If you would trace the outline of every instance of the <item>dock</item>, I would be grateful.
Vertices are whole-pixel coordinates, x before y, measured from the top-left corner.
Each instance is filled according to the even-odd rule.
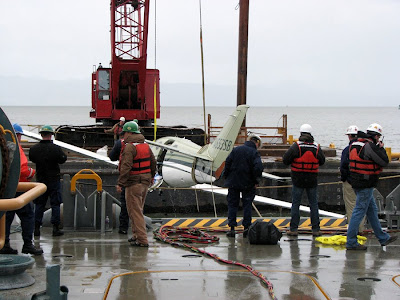
[[[60,265],[60,285],[67,289],[69,299],[204,299],[275,299],[331,299],[400,299],[400,262],[398,256],[400,245],[399,240],[383,248],[373,235],[366,233],[368,251],[348,251],[342,246],[328,246],[316,241],[307,228],[308,219],[302,220],[301,233],[298,237],[288,237],[285,233],[287,221],[279,219],[280,229],[284,234],[277,245],[253,245],[239,232],[234,239],[225,236],[226,219],[173,219],[157,219],[148,232],[149,248],[131,246],[127,241],[129,235],[118,234],[118,229],[111,229],[104,234],[97,232],[66,231],[64,236],[52,237],[50,227],[43,227],[40,239],[35,240],[35,245],[44,249],[44,255],[32,256],[35,261],[32,267],[25,272],[35,279],[35,283],[27,287],[9,290],[0,290],[0,299],[21,300],[30,299],[33,295],[46,290],[46,266],[55,264]],[[218,242],[207,244],[189,244],[193,247],[211,254],[223,260],[236,263],[224,263],[212,257],[185,247],[173,246],[168,243],[155,239],[153,232],[163,225],[196,227],[196,224],[211,235],[218,238]],[[345,233],[346,226],[342,220],[328,220],[322,228],[323,236]],[[11,233],[11,246],[20,252],[23,244],[20,232]],[[270,286],[261,281],[260,276],[265,279]]]

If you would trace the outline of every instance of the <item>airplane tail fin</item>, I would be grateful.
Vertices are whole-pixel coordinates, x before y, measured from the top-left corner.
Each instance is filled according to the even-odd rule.
[[[207,145],[200,150],[198,154],[207,155],[213,162],[213,172],[220,167],[232,150],[233,148],[242,124],[246,114],[249,107],[248,105],[239,105],[231,115],[216,138],[211,144]]]

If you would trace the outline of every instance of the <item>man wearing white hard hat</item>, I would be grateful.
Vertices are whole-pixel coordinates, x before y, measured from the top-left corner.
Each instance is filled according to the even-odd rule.
[[[303,192],[306,191],[310,208],[310,216],[313,236],[321,236],[320,228],[319,211],[318,205],[317,190],[318,183],[317,180],[319,166],[325,164],[325,156],[322,150],[318,144],[314,142],[314,138],[312,135],[312,127],[308,124],[303,124],[300,128],[300,134],[299,141],[293,144],[286,152],[283,156],[283,163],[286,165],[291,165],[292,191],[292,202],[291,213],[290,230],[286,232],[287,235],[292,236],[297,236],[300,219],[300,212],[299,210]]]
[[[358,127],[356,125],[352,125],[347,128],[345,135],[346,134],[349,140],[349,144],[343,149],[341,157],[340,169],[341,177],[341,181],[343,182],[342,187],[343,198],[345,205],[347,220],[347,224],[349,224],[351,219],[352,213],[356,203],[356,195],[351,185],[350,173],[349,164],[349,148],[352,143],[357,140]],[[364,230],[365,216],[359,227],[359,231],[361,234]]]
[[[367,127],[367,133],[358,130],[358,139],[349,146],[350,174],[350,182],[356,194],[356,204],[348,227],[346,247],[347,250],[366,250],[367,247],[358,243],[357,238],[357,233],[362,219],[366,216],[371,227],[381,246],[385,246],[395,241],[398,237],[387,233],[383,231],[378,216],[378,211],[373,192],[374,189],[377,185],[382,168],[388,165],[389,161],[383,142],[380,139],[383,133],[382,127],[378,123],[374,123]]]
[[[115,124],[114,125],[112,128],[107,130],[106,128],[104,131],[106,133],[113,133],[114,135],[114,141],[117,141],[120,137],[122,135],[123,127],[125,123],[125,117],[120,117],[119,122]]]

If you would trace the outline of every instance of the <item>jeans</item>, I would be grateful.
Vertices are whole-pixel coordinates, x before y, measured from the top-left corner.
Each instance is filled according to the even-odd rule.
[[[47,186],[46,192],[34,200],[35,206],[35,223],[42,225],[42,221],[48,197],[50,197],[50,203],[52,211],[51,218],[51,223],[54,225],[60,225],[60,204],[62,203],[61,188],[61,184],[59,180],[47,181],[42,182]]]
[[[308,198],[310,209],[310,213],[312,229],[313,232],[319,231],[320,229],[319,210],[318,206],[317,193],[317,186],[310,188],[303,188],[293,185],[292,190],[292,201],[291,212],[290,231],[297,232],[300,220],[300,210],[299,210],[301,203],[303,191],[306,190]]]
[[[254,199],[255,195],[255,188],[248,190],[240,190],[232,188],[229,188],[227,197],[228,205],[228,225],[231,227],[236,227],[237,223],[236,218],[240,200],[240,193],[242,193],[243,215],[243,220],[242,224],[246,229],[251,225],[252,219],[252,203]]]
[[[366,188],[364,189],[354,189],[356,194],[356,204],[354,209],[352,215],[349,226],[348,226],[346,247],[355,247],[358,245],[357,238],[358,229],[361,222],[366,214],[367,219],[373,230],[375,235],[381,244],[387,241],[391,237],[382,230],[379,220],[377,212],[378,212],[377,206],[375,200],[373,196],[373,188]]]

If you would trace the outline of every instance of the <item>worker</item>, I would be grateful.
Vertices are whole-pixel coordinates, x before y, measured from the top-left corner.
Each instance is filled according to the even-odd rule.
[[[122,134],[123,127],[125,123],[125,119],[124,117],[120,117],[119,122],[115,124],[114,125],[112,128],[107,130],[106,128],[104,131],[106,133],[113,133],[114,135],[114,139],[115,141],[119,139]]]
[[[356,195],[354,191],[351,186],[350,180],[349,157],[349,147],[353,142],[357,140],[357,136],[358,128],[356,125],[352,125],[347,128],[346,133],[349,141],[349,145],[344,148],[342,152],[341,158],[340,169],[342,185],[343,198],[345,205],[347,220],[347,224],[349,224],[351,219],[352,213],[356,203]],[[364,230],[365,216],[359,227],[359,231],[361,234]]]
[[[120,195],[120,200],[121,206],[120,204],[119,225],[119,231],[117,231],[121,234],[127,234],[129,225],[129,216],[127,211],[125,195],[125,189],[123,186]],[[111,151],[108,155],[111,161],[115,161],[119,160],[120,155],[121,151],[121,143],[125,140],[121,139],[120,139],[115,142],[115,143]]]
[[[356,194],[356,202],[348,228],[347,235],[346,250],[366,250],[367,246],[357,243],[357,233],[362,219],[366,216],[370,225],[373,230],[375,235],[382,246],[386,246],[396,240],[398,236],[391,236],[382,230],[378,216],[378,211],[373,192],[374,188],[377,185],[382,168],[388,165],[389,160],[382,141],[380,141],[383,131],[382,125],[375,123],[368,126],[367,133],[358,130],[357,140],[351,144],[349,148],[350,170],[350,182]]]
[[[254,134],[249,136],[248,140],[242,145],[234,148],[225,161],[225,167],[223,173],[225,179],[224,186],[228,187],[228,193],[227,197],[228,207],[228,225],[231,229],[227,233],[227,237],[235,237],[235,228],[237,224],[236,218],[240,200],[242,200],[243,210],[243,220],[242,224],[244,228],[243,236],[247,238],[248,229],[252,222],[252,204],[255,197],[256,190],[256,186],[259,182],[259,180],[262,175],[263,167],[260,155],[257,150],[262,144],[260,137]]]
[[[303,124],[300,128],[300,136],[297,143],[295,143],[287,150],[283,156],[283,163],[286,165],[291,165],[292,191],[292,200],[291,213],[290,230],[286,232],[287,235],[292,236],[297,236],[300,217],[300,213],[299,209],[301,204],[302,197],[304,190],[306,191],[310,208],[310,212],[312,229],[312,236],[321,236],[320,227],[318,200],[317,191],[319,166],[325,164],[325,156],[322,150],[318,144],[314,142],[314,138],[312,135],[312,127],[308,124]]]
[[[36,164],[37,176],[37,180],[47,186],[47,191],[36,199],[34,200],[35,206],[35,225],[34,236],[40,237],[40,229],[48,197],[50,197],[50,203],[52,211],[51,218],[51,222],[53,226],[52,236],[60,236],[64,234],[60,229],[60,204],[62,203],[60,174],[60,168],[59,164],[65,163],[67,159],[66,155],[59,146],[53,143],[52,138],[54,131],[52,127],[48,125],[44,125],[39,132],[42,136],[42,140],[30,148],[29,155],[29,159]]]
[[[6,214],[6,230],[5,243],[3,249],[0,250],[0,254],[18,254],[18,251],[10,247],[10,240],[9,238],[11,225],[16,213],[19,218],[21,222],[22,234],[23,242],[22,253],[28,254],[39,255],[43,254],[43,250],[34,246],[32,242],[33,237],[34,223],[34,215],[33,204],[34,203],[30,202],[23,207],[17,210],[13,211],[8,211]],[[17,137],[18,141],[20,157],[20,173],[19,182],[29,182],[33,178],[35,174],[35,170],[29,167],[27,158],[22,148],[21,143],[21,137],[23,133],[23,129],[19,124],[15,123],[13,127]],[[17,197],[23,193],[17,192],[16,197]]]
[[[137,123],[133,122],[126,122],[123,128],[123,141],[121,144],[121,153],[119,161],[119,176],[117,184],[117,192],[122,192],[122,188],[125,188],[125,194],[127,209],[132,227],[132,237],[128,240],[132,246],[149,247],[148,242],[145,222],[143,212],[146,197],[148,189],[152,182],[156,169],[156,160],[149,146],[145,141],[144,137],[140,132]]]

